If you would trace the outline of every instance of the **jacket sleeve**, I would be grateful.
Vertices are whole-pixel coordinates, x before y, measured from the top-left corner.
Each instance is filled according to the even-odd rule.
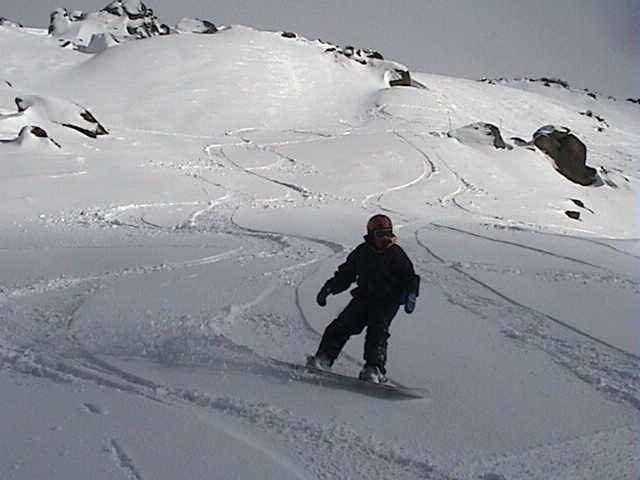
[[[345,262],[338,267],[333,277],[326,282],[324,286],[328,289],[331,294],[338,294],[348,289],[352,283],[356,281],[356,265],[357,249],[349,254]]]
[[[411,261],[406,254],[404,250],[400,249],[400,254],[398,257],[397,268],[401,275],[404,293],[404,298],[405,298],[412,293],[417,297],[419,295],[420,277],[415,273],[413,265]]]

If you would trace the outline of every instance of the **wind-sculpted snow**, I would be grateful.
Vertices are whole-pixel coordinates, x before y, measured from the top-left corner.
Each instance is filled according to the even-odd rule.
[[[91,138],[96,138],[103,135],[107,135],[108,131],[101,125],[89,111],[80,105],[63,99],[33,95],[20,95],[14,99],[18,111],[4,114],[0,113],[0,132],[8,132],[17,129],[21,132],[16,142],[22,146],[28,133],[39,138],[48,138],[47,132],[39,126],[47,128],[54,126],[60,126],[73,130]],[[37,126],[38,130],[24,128],[30,124]],[[58,142],[50,140],[56,147],[62,148]]]
[[[4,149],[5,152],[17,151],[38,152],[55,152],[62,148],[60,144],[48,136],[47,132],[43,129],[37,126],[29,126],[22,127],[18,135],[15,139],[0,139],[0,149]]]
[[[397,67],[396,63],[380,61],[374,65],[364,65],[334,53],[325,53],[322,43],[303,40],[292,41],[269,32],[262,32],[240,26],[234,26],[216,35],[206,36],[180,35],[157,38],[150,42],[131,42],[114,49],[109,49],[80,65],[58,79],[58,90],[82,102],[90,99],[93,106],[97,100],[99,116],[119,123],[125,118],[139,128],[161,130],[172,124],[171,129],[186,134],[204,134],[242,128],[293,128],[344,121],[356,121],[372,108],[375,92],[388,86],[386,74]],[[136,79],[122,88],[121,81],[124,77]]]

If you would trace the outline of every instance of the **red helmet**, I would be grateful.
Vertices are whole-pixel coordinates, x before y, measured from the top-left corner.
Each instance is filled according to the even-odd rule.
[[[390,218],[383,214],[377,214],[371,217],[367,223],[367,231],[372,232],[376,230],[391,229],[393,228],[392,222]]]

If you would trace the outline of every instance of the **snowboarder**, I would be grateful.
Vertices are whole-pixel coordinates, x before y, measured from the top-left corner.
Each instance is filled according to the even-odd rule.
[[[339,266],[333,277],[327,281],[317,295],[317,303],[322,307],[326,306],[327,296],[338,294],[348,289],[354,281],[358,286],[351,291],[352,299],[342,312],[326,328],[315,356],[308,359],[311,367],[329,370],[349,338],[360,333],[366,328],[364,355],[365,364],[359,375],[359,379],[383,384],[386,380],[387,343],[389,336],[389,327],[400,306],[404,305],[405,312],[409,314],[414,311],[419,290],[420,277],[415,274],[412,263],[404,251],[396,242],[397,238],[394,234],[391,219],[384,214],[376,214],[367,222],[367,234],[364,241],[349,254],[345,262]]]

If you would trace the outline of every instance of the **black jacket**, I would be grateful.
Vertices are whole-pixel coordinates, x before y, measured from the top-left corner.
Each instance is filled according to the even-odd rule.
[[[351,293],[354,297],[370,299],[372,301],[387,303],[404,304],[408,293],[412,292],[418,295],[419,285],[419,277],[415,275],[412,263],[402,248],[395,243],[381,251],[374,249],[366,240],[353,250],[348,256],[345,262],[339,266],[333,277],[324,284],[331,294],[338,294],[348,289],[354,281],[358,285]]]

